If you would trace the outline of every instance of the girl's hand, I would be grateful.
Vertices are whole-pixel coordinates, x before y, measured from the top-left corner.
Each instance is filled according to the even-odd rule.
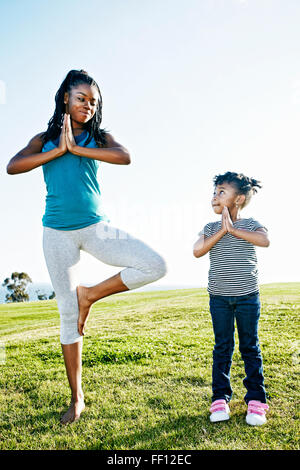
[[[65,114],[66,118],[65,135],[67,148],[72,154],[72,151],[76,145],[76,144],[72,130],[71,123],[70,114]]]
[[[59,143],[58,148],[62,156],[67,150],[67,145],[65,133],[66,119],[66,113],[64,116],[62,129],[61,131]]]
[[[224,234],[226,234],[228,231],[226,220],[226,215],[228,211],[227,207],[225,205],[222,211],[222,224],[221,229]]]
[[[224,217],[225,221],[224,221],[226,229],[228,233],[233,234],[234,230],[233,224],[231,219],[230,214],[227,207],[225,206],[222,212],[222,215],[224,212]]]

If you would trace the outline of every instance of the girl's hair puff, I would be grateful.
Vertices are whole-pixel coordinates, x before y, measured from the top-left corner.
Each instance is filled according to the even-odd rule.
[[[215,186],[220,185],[223,183],[226,183],[234,186],[236,190],[237,194],[241,194],[245,195],[245,201],[240,208],[244,208],[250,201],[253,194],[257,193],[257,188],[262,188],[261,182],[251,177],[248,177],[241,173],[229,172],[229,171],[222,175],[216,175],[213,180]]]
[[[98,100],[96,111],[92,119],[91,119],[86,123],[85,128],[89,133],[88,139],[85,144],[86,145],[94,138],[97,144],[101,147],[106,144],[105,130],[100,128],[102,120],[102,96],[98,85],[94,79],[84,70],[70,70],[55,95],[55,102],[56,104],[54,113],[48,123],[48,128],[43,137],[43,144],[50,140],[55,140],[60,135],[66,106],[64,102],[64,96],[67,91],[69,94],[72,88],[80,84],[85,84],[96,87],[99,94],[99,102]]]

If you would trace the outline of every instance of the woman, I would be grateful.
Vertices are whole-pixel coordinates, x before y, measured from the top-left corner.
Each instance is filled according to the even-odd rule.
[[[55,111],[49,122],[47,131],[38,134],[31,139],[27,146],[15,155],[7,165],[7,173],[12,174],[24,173],[42,165],[47,191],[45,212],[43,216],[43,250],[49,274],[56,296],[61,322],[61,342],[68,379],[72,394],[70,407],[60,420],[64,424],[78,420],[85,406],[81,382],[81,365],[82,339],[91,307],[96,301],[112,294],[137,288],[161,278],[166,274],[166,264],[161,256],[144,243],[125,232],[109,225],[109,220],[101,208],[101,194],[97,177],[97,172],[100,161],[115,164],[130,164],[129,152],[107,132],[100,128],[102,117],[102,97],[97,83],[84,71],[70,70],[55,96],[56,106]],[[91,287],[78,285],[76,268],[80,258],[80,250],[84,250],[109,265],[126,267],[121,272]]]

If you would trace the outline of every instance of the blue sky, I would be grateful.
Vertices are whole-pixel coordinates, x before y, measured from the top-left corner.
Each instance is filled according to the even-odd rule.
[[[54,110],[54,95],[70,68],[84,68],[97,80],[103,95],[103,125],[130,151],[132,162],[128,167],[101,163],[98,173],[105,207],[113,225],[120,227],[148,243],[165,257],[168,264],[168,274],[158,284],[207,286],[208,256],[196,260],[192,255],[192,246],[205,223],[217,219],[210,207],[213,176],[228,170],[242,172],[262,181],[263,187],[241,215],[254,217],[269,228],[271,243],[270,248],[257,248],[261,283],[299,280],[299,270],[295,260],[300,227],[297,208],[299,155],[300,100],[300,1],[293,0],[119,0],[82,2],[77,0],[0,0],[0,83],[1,169],[0,173],[1,201],[1,281],[15,271],[26,271],[35,282],[50,282],[42,250],[42,219],[46,194],[41,167],[27,173],[12,176],[6,174],[7,161],[26,144],[32,136],[44,130]],[[119,269],[104,265],[83,252],[81,261],[82,283],[91,284],[115,273]]]

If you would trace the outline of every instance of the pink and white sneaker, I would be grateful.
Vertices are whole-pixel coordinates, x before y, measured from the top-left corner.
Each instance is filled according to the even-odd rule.
[[[227,404],[225,399],[218,399],[220,400],[216,400],[211,404],[210,411],[211,412],[210,419],[211,422],[216,422],[228,420],[230,412],[228,404]]]
[[[248,403],[248,409],[246,417],[246,423],[254,426],[257,425],[262,425],[267,421],[266,418],[265,414],[269,407],[268,405],[259,401],[255,400],[250,400]]]

